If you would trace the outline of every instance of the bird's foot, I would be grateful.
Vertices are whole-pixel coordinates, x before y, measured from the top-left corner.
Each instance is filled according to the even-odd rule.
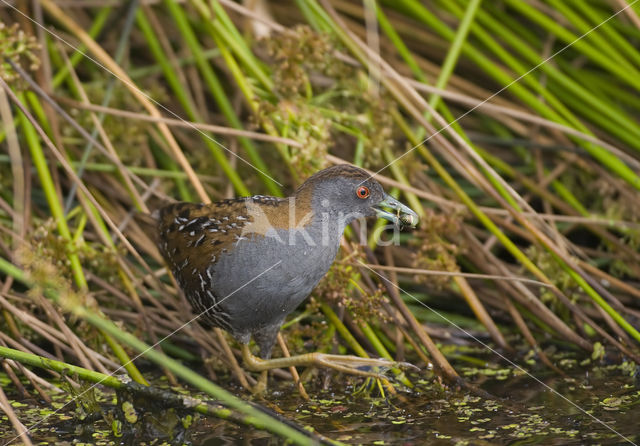
[[[388,378],[387,372],[394,369],[402,369],[413,368],[417,370],[418,368],[410,363],[393,361],[382,358],[366,358],[349,355],[323,354],[325,353],[314,352],[309,354],[301,355],[302,357],[309,356],[311,360],[310,365],[328,368],[345,373],[358,376],[377,378]]]
[[[391,369],[418,368],[411,364],[402,362],[396,362],[380,358],[365,358],[354,356],[327,354],[317,352],[282,358],[262,359],[255,356],[250,352],[248,345],[243,346],[243,347],[243,359],[246,366],[253,371],[262,371],[277,368],[282,368],[302,366],[311,366],[328,368],[345,373],[358,376],[377,378],[389,378],[384,374]],[[379,371],[371,371],[371,369],[379,369]]]

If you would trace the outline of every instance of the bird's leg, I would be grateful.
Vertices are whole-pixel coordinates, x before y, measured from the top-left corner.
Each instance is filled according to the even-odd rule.
[[[404,363],[398,363],[384,359],[364,358],[354,356],[327,354],[317,352],[288,357],[267,359],[262,359],[252,354],[248,345],[243,343],[242,348],[243,361],[249,370],[256,371],[263,371],[278,368],[282,368],[302,366],[312,366],[330,368],[340,372],[360,376],[379,378],[386,378],[382,374],[378,373],[361,370],[360,367],[380,367],[386,370],[395,367],[406,367],[411,365]]]
[[[265,392],[267,388],[268,378],[268,370],[263,370],[261,373],[259,378],[255,386],[253,387],[252,392],[253,395],[261,395]]]

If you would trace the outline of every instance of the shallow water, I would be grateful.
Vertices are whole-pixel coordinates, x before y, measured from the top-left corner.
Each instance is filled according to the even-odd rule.
[[[550,375],[548,371],[533,372],[540,382],[517,369],[484,369],[457,367],[461,375],[467,374],[468,379],[497,398],[487,399],[464,392],[439,388],[428,381],[412,376],[416,389],[385,399],[353,394],[354,388],[348,387],[338,390],[334,384],[331,391],[308,389],[314,397],[311,402],[301,402],[297,393],[284,389],[272,393],[270,399],[290,418],[311,426],[327,437],[348,443],[363,444],[419,444],[468,445],[489,444],[532,445],[631,444],[640,442],[640,388],[634,377],[634,364],[599,366],[591,364],[580,365],[577,360],[563,359],[558,362],[568,376]],[[220,429],[203,422],[191,432],[192,443],[200,445],[235,444],[242,442],[261,444],[268,437],[261,433],[250,433],[243,429]]]
[[[585,358],[575,359],[565,355],[553,360],[568,376],[563,377],[531,362],[528,369],[539,381],[516,368],[500,368],[490,365],[480,368],[456,364],[457,371],[471,383],[494,395],[496,399],[486,399],[464,391],[444,388],[428,373],[408,375],[416,388],[400,390],[396,395],[381,395],[377,385],[368,390],[352,386],[346,378],[330,375],[330,389],[315,388],[323,381],[321,372],[306,385],[312,401],[303,401],[289,383],[274,381],[266,398],[255,402],[267,405],[287,418],[315,428],[318,432],[332,439],[352,444],[533,445],[631,444],[640,443],[640,388],[634,363],[595,365]],[[32,439],[46,443],[73,444],[79,441],[96,444],[152,444],[154,439],[163,436],[175,436],[173,444],[213,445],[236,444],[281,444],[281,440],[272,438],[268,433],[211,418],[199,418],[185,431],[176,417],[174,428],[166,429],[167,416],[159,416],[142,431],[116,438],[103,416],[93,416],[93,421],[80,422],[74,417],[79,411],[73,403],[35,428]],[[14,407],[23,423],[28,426],[41,420],[50,410],[32,401],[14,402]],[[15,436],[4,416],[0,428],[0,444],[5,444]],[[96,397],[101,407],[108,411],[115,402],[114,394],[98,392]],[[15,392],[7,385],[8,398],[16,398]],[[56,406],[69,397],[59,396]]]

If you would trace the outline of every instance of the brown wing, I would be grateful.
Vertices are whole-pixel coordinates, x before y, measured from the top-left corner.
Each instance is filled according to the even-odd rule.
[[[209,266],[216,263],[222,253],[241,231],[242,225],[237,223],[248,220],[246,209],[246,199],[237,199],[208,204],[176,203],[164,207],[153,213],[157,221],[157,231],[158,247],[196,313],[206,313],[205,319],[217,326],[228,328],[216,307],[211,308],[217,301],[214,284]]]
[[[158,212],[158,244],[163,255],[175,273],[181,273],[187,269],[202,272],[212,263],[216,262],[216,257],[241,233],[243,222],[248,220],[246,199],[238,199],[206,204],[184,203],[177,203],[161,208]]]
[[[284,227],[288,222],[288,214],[289,208],[287,199],[263,196],[255,196],[221,201],[208,204],[185,203],[185,202],[171,204],[160,209],[154,213],[158,221],[157,232],[158,245],[165,259],[175,274],[189,271],[202,274],[211,263],[215,263],[221,253],[230,248],[232,244],[254,233],[264,235],[271,227]],[[185,284],[190,282],[185,280]]]

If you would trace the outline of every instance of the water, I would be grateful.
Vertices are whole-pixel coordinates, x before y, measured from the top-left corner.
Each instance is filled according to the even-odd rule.
[[[533,373],[541,382],[537,381],[518,369],[502,368],[481,369],[458,366],[457,370],[468,379],[497,398],[487,399],[468,393],[433,385],[434,381],[412,376],[416,389],[386,398],[352,394],[356,389],[348,386],[338,390],[334,383],[330,390],[308,389],[313,401],[303,402],[291,388],[281,389],[271,394],[271,400],[290,418],[311,426],[327,437],[347,443],[361,444],[524,445],[538,445],[629,444],[640,443],[640,387],[633,376],[634,364],[599,366],[588,364],[580,365],[577,360],[564,359],[557,362],[568,376],[562,377],[542,369]],[[225,434],[214,428],[213,433],[196,427],[190,436],[196,445],[236,444],[244,441],[248,444],[263,444],[267,437],[263,433],[249,432],[244,429],[223,429]]]
[[[487,399],[468,392],[442,387],[430,372],[409,375],[416,388],[401,390],[395,395],[381,394],[377,386],[362,390],[360,381],[320,372],[306,387],[313,400],[304,402],[288,382],[272,381],[266,400],[257,400],[289,419],[310,426],[329,438],[352,444],[513,445],[567,445],[600,444],[604,445],[640,443],[640,390],[633,363],[595,364],[588,359],[562,354],[552,359],[567,376],[560,376],[529,360],[528,369],[540,382],[518,369],[498,367],[487,358],[487,365],[479,368],[457,363],[455,369],[471,383],[494,395],[496,399]],[[213,418],[199,417],[185,430],[182,417],[189,413],[173,413],[150,403],[144,424],[140,423],[117,439],[111,430],[115,400],[113,393],[105,390],[95,394],[95,402],[104,412],[87,415],[86,422],[80,422],[75,415],[92,411],[76,408],[74,402],[35,427],[32,438],[36,442],[70,444],[79,441],[104,444],[150,444],[159,437],[169,444],[215,445],[234,444],[281,444],[281,440],[272,438],[268,433]],[[16,401],[16,390],[6,385],[6,391],[23,423],[28,426],[38,422],[51,411],[35,401]],[[0,444],[4,444],[15,436],[5,416],[0,426]],[[54,403],[59,407],[69,398],[61,394]]]

